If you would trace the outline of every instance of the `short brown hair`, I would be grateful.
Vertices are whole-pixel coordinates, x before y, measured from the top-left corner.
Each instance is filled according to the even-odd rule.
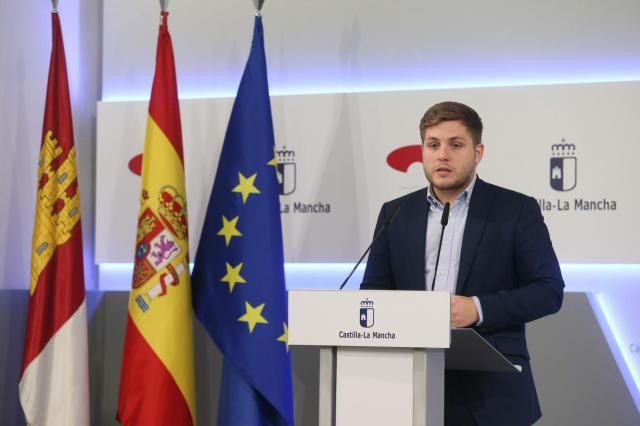
[[[482,138],[483,124],[477,112],[470,107],[461,103],[450,101],[446,101],[434,105],[428,109],[421,119],[419,128],[422,141],[424,142],[425,133],[427,128],[431,127],[446,121],[460,121],[466,127],[470,134],[475,145],[482,143]]]

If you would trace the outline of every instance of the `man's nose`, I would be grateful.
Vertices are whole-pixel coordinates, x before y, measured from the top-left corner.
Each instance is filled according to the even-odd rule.
[[[441,145],[437,151],[436,153],[436,157],[440,160],[448,160],[449,156],[450,156],[450,152],[449,148],[445,145]]]

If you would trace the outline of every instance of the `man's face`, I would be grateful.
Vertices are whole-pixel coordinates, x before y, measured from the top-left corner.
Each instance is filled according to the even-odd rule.
[[[426,129],[422,149],[422,155],[425,174],[433,189],[435,194],[442,202],[453,201],[468,185],[474,177],[476,166],[482,160],[484,146],[480,143],[475,147],[472,138],[466,127],[459,121],[445,121]]]

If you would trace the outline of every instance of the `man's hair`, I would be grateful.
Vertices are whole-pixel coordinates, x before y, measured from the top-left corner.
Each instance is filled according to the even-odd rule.
[[[446,101],[434,105],[426,111],[421,120],[419,128],[421,138],[424,143],[426,129],[446,121],[460,121],[467,129],[470,134],[475,145],[482,143],[482,138],[483,124],[477,112],[470,107],[461,103],[450,101]]]

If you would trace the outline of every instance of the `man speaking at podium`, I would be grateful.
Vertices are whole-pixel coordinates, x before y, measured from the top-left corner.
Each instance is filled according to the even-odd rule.
[[[481,118],[471,107],[455,102],[443,102],[430,107],[420,122],[423,164],[428,187],[388,202],[381,207],[375,233],[381,232],[371,249],[361,289],[383,289],[448,291],[452,294],[451,327],[472,327],[513,363],[522,366],[522,373],[501,373],[445,371],[445,424],[449,426],[522,426],[534,424],[541,414],[530,366],[525,336],[525,323],[559,311],[562,303],[564,285],[557,258],[537,202],[533,198],[485,182],[476,175],[476,168],[484,154]],[[448,209],[448,221],[443,219]]]

